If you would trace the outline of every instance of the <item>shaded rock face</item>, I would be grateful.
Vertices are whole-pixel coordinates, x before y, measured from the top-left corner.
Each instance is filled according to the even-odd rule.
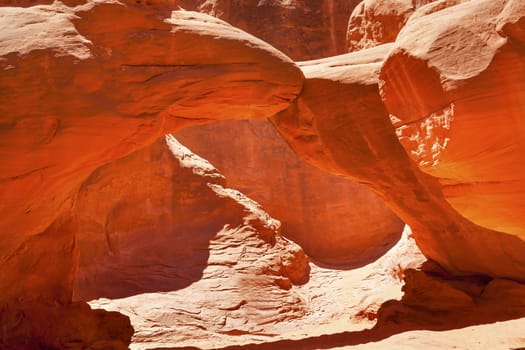
[[[261,1],[239,0],[206,0],[201,3],[198,10],[218,17],[266,41],[295,60],[304,60],[341,54],[346,51],[345,42],[348,18],[354,8],[360,2],[356,0],[297,0],[289,1],[279,0]]]
[[[93,310],[85,303],[77,302],[63,305],[58,304],[28,303],[12,303],[8,305],[3,305],[0,311],[0,321],[2,325],[0,332],[0,348],[5,349],[29,350],[38,349],[94,349],[123,350],[127,349],[134,331],[128,317],[116,312],[101,310]]]
[[[228,178],[232,185],[258,201],[282,222],[284,234],[300,244],[311,257],[326,263],[343,263],[347,265],[361,265],[377,258],[383,254],[398,240],[403,224],[382,202],[375,194],[365,187],[354,182],[314,169],[291,152],[289,148],[268,121],[230,121],[182,129],[175,134],[186,145],[214,163]],[[308,59],[344,53],[344,40],[349,13],[358,2],[348,1],[270,1],[264,2],[223,0],[219,1],[208,0],[195,8],[221,18],[263,39],[294,59]]]
[[[176,134],[181,141],[203,154],[227,175],[229,183],[258,201],[271,213],[282,220],[284,234],[302,246],[309,256],[326,263],[352,265],[362,265],[374,260],[386,252],[399,238],[403,224],[383,203],[375,194],[365,187],[338,176],[332,175],[307,165],[293,153],[271,124],[266,121],[225,121],[212,124],[179,130]]]
[[[308,265],[302,249],[281,237],[279,222],[268,215],[258,204],[237,191],[226,187],[224,177],[207,161],[194,154],[169,135],[165,139],[99,169],[82,184],[76,208],[78,224],[77,244],[80,256],[79,265],[75,280],[74,295],[76,299],[89,300],[103,297],[112,299],[150,292],[167,292],[181,289],[203,278],[211,284],[223,284],[229,275],[233,280],[227,283],[233,288],[243,288],[245,301],[251,297],[249,291],[253,288],[253,297],[263,298],[264,292],[246,284],[250,281],[266,281],[269,296],[273,289],[289,289],[292,284],[305,283],[308,279]],[[208,265],[212,266],[207,276],[203,276],[203,271]],[[238,278],[245,279],[244,286],[239,284]]]

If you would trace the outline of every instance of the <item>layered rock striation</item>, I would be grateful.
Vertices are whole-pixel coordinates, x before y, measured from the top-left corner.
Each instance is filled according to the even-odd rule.
[[[361,266],[379,258],[399,239],[403,224],[378,196],[362,185],[312,167],[299,158],[289,147],[272,125],[266,120],[256,121],[220,121],[212,124],[182,129],[175,134],[182,142],[191,147],[213,162],[227,177],[230,184],[255,199],[282,222],[284,235],[303,247],[308,255],[317,261],[332,265]]]
[[[92,310],[82,301],[73,303],[71,298],[126,297],[136,293],[180,290],[204,279],[201,291],[217,285],[228,292],[209,305],[210,310],[232,311],[217,330],[236,335],[259,330],[262,324],[246,322],[237,310],[265,314],[261,322],[279,322],[300,317],[305,312],[291,285],[305,282],[308,269],[302,250],[281,238],[270,216],[239,192],[226,188],[217,172],[171,139],[169,143],[180,164],[168,162],[169,154],[157,140],[168,131],[224,119],[263,119],[268,117],[297,154],[314,166],[370,187],[413,231],[413,236],[424,254],[453,274],[476,274],[525,281],[524,201],[525,169],[522,160],[524,145],[524,5],[518,0],[440,1],[415,3],[392,14],[392,31],[387,17],[382,34],[355,43],[357,52],[297,64],[272,46],[216,18],[187,11],[172,11],[176,3],[157,1],[70,1],[34,6],[32,1],[10,2],[24,7],[0,7],[0,175],[0,305],[2,321],[1,346],[28,350],[37,347],[126,348],[132,331],[126,316]],[[373,236],[327,236],[333,243],[314,247],[318,235],[310,234],[303,243],[320,256],[338,254],[346,260],[345,251],[389,246],[394,234],[366,229]],[[419,285],[442,285],[429,276],[417,277],[409,272],[406,279],[415,287],[406,289],[409,299],[421,295]],[[470,297],[449,289],[454,302],[471,309]],[[269,294],[286,301],[280,317],[270,310],[281,304],[262,300]],[[300,196],[301,210],[315,210],[317,204]],[[491,300],[499,294],[491,289],[507,282],[485,283]],[[71,318],[82,320],[80,328],[66,326]],[[282,198],[275,203],[278,212],[286,211]],[[235,304],[222,304],[232,290]],[[184,162],[194,160],[200,165],[187,168]],[[393,217],[386,209],[376,217]],[[379,2],[366,1],[361,8],[374,5]],[[147,160],[152,168],[139,168]],[[166,318],[181,316],[176,310]],[[317,177],[313,187],[324,183]],[[204,221],[190,220],[194,214]],[[378,201],[367,195],[365,201]]]
[[[483,227],[515,235],[523,239],[525,235],[525,220],[521,213],[525,212],[525,200],[523,194],[525,182],[525,165],[520,160],[525,149],[525,131],[523,119],[525,82],[523,78],[525,70],[523,45],[524,35],[517,28],[523,28],[524,6],[516,1],[481,2],[449,2],[446,8],[439,2],[418,10],[401,33],[382,70],[381,92],[402,145],[423,171],[438,178],[446,199],[462,216]]]
[[[59,324],[57,318],[66,319],[64,313],[81,311],[96,324],[100,315],[93,314],[88,307],[70,308],[78,253],[76,244],[79,227],[74,214],[80,185],[98,167],[129,154],[152,143],[168,130],[205,122],[214,119],[242,117],[261,118],[285,108],[298,93],[302,84],[302,73],[288,58],[267,44],[215,18],[195,13],[179,12],[173,14],[163,6],[148,6],[138,3],[123,4],[111,1],[82,3],[42,5],[27,7],[1,7],[0,64],[2,71],[1,88],[0,173],[0,223],[1,247],[0,302],[7,331],[20,322],[20,310],[35,317],[26,318],[20,333],[2,332],[2,345],[16,347],[56,346],[57,338],[66,343],[73,340],[70,331],[55,333],[43,322],[30,321],[44,319]],[[129,340],[129,332],[112,332],[100,334],[101,340],[86,327],[87,333],[77,334],[78,342],[88,346],[96,341],[117,341],[125,345]],[[65,305],[55,313],[52,305]],[[195,51],[196,44],[206,50]]]
[[[497,68],[497,54],[492,56],[496,49],[517,60],[514,66],[519,72],[522,51],[512,38],[506,38],[504,32],[497,29],[519,22],[520,15],[513,11],[512,21],[507,14],[509,6],[518,10],[514,3],[503,1],[490,4],[467,2],[443,9],[443,3],[430,4],[417,11],[394,43],[327,59],[300,63],[306,77],[302,93],[290,108],[271,119],[298,154],[314,164],[331,172],[348,176],[372,187],[414,231],[414,236],[424,254],[455,273],[470,274],[478,273],[524,280],[525,262],[522,255],[525,243],[521,238],[522,201],[520,195],[523,171],[519,156],[523,139],[519,119],[523,109],[520,99],[502,95],[494,80],[487,84],[467,85],[465,79],[476,79],[481,74],[491,75],[491,64]],[[489,124],[472,124],[486,122],[501,115],[509,116],[511,128],[495,132],[506,140],[488,137],[493,131]],[[483,33],[462,44],[462,22],[467,18],[480,28],[475,32]],[[446,89],[465,94],[462,98],[448,100]],[[454,141],[453,130],[464,135],[464,141]],[[518,73],[515,84],[519,96],[522,79]],[[471,126],[457,129],[451,125],[463,122]],[[475,46],[488,55],[475,56]],[[438,76],[439,69],[444,69],[449,75]],[[432,35],[424,35],[430,28],[436,28]],[[427,60],[416,58],[426,54]],[[487,91],[475,99],[476,93]],[[434,59],[437,67],[431,66]]]

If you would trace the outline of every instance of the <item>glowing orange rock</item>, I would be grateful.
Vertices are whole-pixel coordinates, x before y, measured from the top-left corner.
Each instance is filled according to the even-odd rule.
[[[392,48],[389,44],[371,49],[321,60],[305,62],[300,65],[306,76],[303,92],[290,108],[271,119],[296,152],[313,164],[328,171],[344,175],[366,184],[382,197],[401,218],[412,227],[415,239],[424,254],[452,272],[465,274],[480,273],[489,275],[522,279],[525,274],[525,259],[522,253],[525,248],[525,242],[515,235],[503,233],[484,228],[466,219],[451,206],[443,195],[447,193],[438,180],[419,170],[419,165],[409,158],[398,139],[389,117],[393,109],[386,110],[379,92],[379,73],[391,68],[389,77],[401,79],[403,70],[396,71],[388,62],[383,66],[383,61]],[[416,98],[413,104],[397,104],[402,107],[410,107],[425,102]],[[392,83],[381,82],[384,90]],[[518,207],[510,207],[510,212],[517,213]],[[429,101],[436,95],[430,95]]]
[[[97,167],[122,157],[155,141],[166,131],[215,119],[236,118],[264,118],[286,108],[301,88],[303,75],[290,59],[267,44],[213,17],[189,12],[171,12],[165,7],[149,7],[131,2],[126,5],[115,2],[66,2],[74,8],[61,3],[29,7],[1,7],[0,58],[1,82],[0,127],[0,259],[2,263],[0,305],[13,304],[17,300],[27,305],[56,302],[67,305],[71,300],[76,259],[75,248],[76,223],[72,214],[80,185]],[[35,330],[34,337],[46,329]],[[50,323],[56,315],[49,313]]]
[[[525,149],[525,100],[523,96],[525,91],[523,50],[525,9],[521,1],[478,1],[461,3],[452,1],[446,9],[438,3],[424,7],[416,13],[400,34],[381,72],[381,92],[396,129],[397,136],[411,157],[423,171],[438,178],[446,199],[460,214],[478,225],[525,239],[525,172],[525,164],[522,160]],[[513,248],[498,243],[494,240],[486,240],[487,249],[500,249],[503,257]]]

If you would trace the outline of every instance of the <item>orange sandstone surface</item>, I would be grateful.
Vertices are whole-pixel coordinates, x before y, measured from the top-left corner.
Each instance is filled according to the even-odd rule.
[[[237,349],[402,348],[517,349],[525,347],[525,164],[525,4],[520,0],[355,1],[117,0],[5,0],[0,5],[0,349]]]

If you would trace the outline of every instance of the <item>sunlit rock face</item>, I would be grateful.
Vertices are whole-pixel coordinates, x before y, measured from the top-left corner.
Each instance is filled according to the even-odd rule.
[[[448,329],[523,317],[523,286],[513,280],[525,281],[523,201],[524,101],[524,4],[516,0],[481,1],[387,2],[367,1],[353,13],[365,17],[352,53],[297,63],[266,43],[212,16],[172,9],[198,9],[232,21],[236,20],[235,2],[70,0],[64,2],[11,0],[0,6],[0,324],[0,346],[10,349],[61,348],[126,349],[136,325],[135,343],[189,344],[196,333],[205,348],[252,341],[267,342],[269,337],[284,340],[271,349],[319,345],[325,348],[380,341],[408,329]],[[352,2],[325,1],[318,13],[294,1],[258,2],[255,8],[279,15],[304,25],[305,43],[289,30],[290,36],[249,15],[243,26],[266,26],[259,36],[289,48],[292,58],[339,53],[340,18]],[[400,221],[380,203],[381,199],[413,230],[412,236],[425,256],[440,265],[428,270],[406,272],[408,252],[388,253],[388,262],[373,263],[399,236]],[[219,172],[172,139],[161,141],[166,132],[220,120],[221,126],[186,134],[187,139],[210,138],[200,143],[217,155],[215,162],[233,181],[227,185]],[[299,241],[314,258],[340,266],[338,271],[316,267],[311,275],[303,249],[280,236],[277,221],[234,187],[242,189],[284,218],[283,233]],[[272,128],[264,121],[267,117],[298,156],[331,175],[316,173],[287,152]],[[377,326],[368,331],[312,339],[308,335],[361,329],[377,319]],[[125,312],[129,317],[89,308],[85,301],[94,298],[90,305]],[[519,348],[524,342],[520,333],[515,340],[504,339],[506,348]],[[309,17],[332,15],[310,31]],[[332,175],[354,180],[376,193],[368,192]],[[401,298],[400,281],[406,282],[404,298],[385,304],[388,298]],[[233,167],[222,151],[245,163]],[[232,128],[226,119],[251,119]],[[265,182],[272,191],[250,184],[250,179]],[[223,143],[235,144],[236,154]]]
[[[0,304],[9,306],[6,310],[28,309],[26,313],[48,314],[50,322],[59,315],[40,305],[67,304],[71,301],[75,268],[77,260],[75,235],[78,229],[74,212],[80,185],[96,168],[151,144],[167,131],[194,124],[222,118],[263,118],[285,108],[298,93],[302,84],[303,75],[291,60],[269,45],[215,18],[196,13],[167,11],[164,6],[150,7],[135,3],[127,5],[111,1],[81,2],[55,3],[48,5],[21,7],[1,7],[0,56],[1,77],[0,138],[0,218],[0,260],[3,266],[0,281]],[[32,324],[28,318],[26,332],[19,337],[42,342],[39,346],[55,346],[44,324]],[[85,344],[93,344],[96,334],[78,335]],[[120,340],[125,344],[130,339],[125,333]],[[10,342],[15,340],[3,335],[2,341]],[[64,342],[71,335],[65,328]],[[207,48],[197,52],[194,47]],[[74,310],[66,307],[64,313]]]
[[[416,240],[425,254],[453,271],[464,273],[478,273],[524,279],[524,263],[521,252],[523,248],[523,197],[521,193],[524,174],[523,163],[518,160],[523,151],[523,101],[522,56],[522,5],[512,1],[488,2],[438,1],[416,10],[393,44],[321,61],[306,62],[301,65],[307,79],[302,94],[293,107],[274,118],[274,122],[292,146],[310,162],[333,172],[345,173],[363,182],[369,182],[392,206],[404,221],[412,226]],[[347,93],[346,101],[360,97],[363,102],[358,105],[332,103],[333,113],[319,103],[327,98],[329,90],[333,95]],[[348,135],[363,134],[363,151],[359,151],[358,140]],[[411,160],[407,160],[396,139],[400,141]],[[390,170],[376,172],[391,161]],[[473,255],[464,255],[465,251],[477,252]],[[392,185],[400,180],[406,185]],[[391,121],[384,125],[386,114]],[[504,118],[506,122],[493,122]],[[380,140],[374,138],[380,132]]]
[[[29,249],[46,235],[36,235],[45,231],[61,212],[74,204],[76,190],[81,181],[98,166],[123,156],[157,139],[164,130],[202,122],[201,116],[210,115],[209,110],[221,110],[210,118],[235,117],[240,110],[244,117],[263,117],[287,106],[287,101],[297,94],[301,84],[302,74],[291,61],[268,45],[214,18],[185,12],[177,13],[167,19],[149,17],[142,9],[114,4],[90,4],[72,8],[58,4],[48,7],[0,8],[4,26],[1,50],[2,58],[2,126],[0,143],[2,183],[1,224],[4,239],[2,255],[5,260],[28,239],[35,236],[25,249]],[[199,43],[206,51],[198,54],[187,45]],[[6,282],[3,295],[23,282],[10,283]],[[47,40],[36,40],[36,33],[41,33]],[[112,36],[104,35],[111,25]],[[197,103],[205,97],[209,104]],[[220,58],[221,50],[229,55]],[[222,39],[217,41],[218,32]]]
[[[386,44],[366,50],[320,60],[300,63],[306,78],[302,93],[291,107],[271,119],[296,152],[313,164],[330,172],[342,174],[367,184],[383,197],[402,219],[412,227],[416,241],[424,254],[455,273],[468,274],[477,273],[514,278],[522,280],[525,272],[525,261],[522,254],[525,244],[517,231],[508,230],[501,232],[480,226],[481,222],[468,220],[449,203],[446,186],[436,178],[428,174],[421,163],[411,158],[399,141],[399,128],[397,133],[392,124],[397,122],[398,115],[425,103],[424,97],[402,103],[392,97],[401,95],[402,88],[392,89],[392,82],[420,66],[406,66],[404,70],[392,64],[399,55],[396,50],[398,43]],[[432,117],[446,124],[453,114],[457,112],[457,107],[447,105],[440,117]],[[520,201],[510,202],[508,213],[519,220]],[[519,176],[521,163],[517,163],[515,176]],[[435,93],[429,93],[429,102],[437,97]],[[521,144],[523,136],[517,136],[516,146]],[[412,88],[413,84],[405,83],[405,89]],[[422,93],[428,84],[417,91]],[[466,256],[465,251],[476,252]],[[399,113],[392,113],[397,106]],[[423,76],[420,71],[415,77]],[[501,219],[502,224],[509,223]],[[419,19],[414,19],[414,26]]]
[[[525,164],[521,161],[525,150],[525,126],[524,122],[525,102],[523,31],[525,8],[520,1],[458,1],[432,4],[417,11],[399,36],[381,72],[381,94],[396,128],[396,134],[409,155],[423,171],[439,179],[446,201],[465,218],[483,227],[513,235],[523,240],[525,236],[525,196]],[[483,242],[488,247],[500,246],[502,257],[514,249],[497,241],[496,236]],[[519,258],[505,268],[510,270],[524,263]]]

